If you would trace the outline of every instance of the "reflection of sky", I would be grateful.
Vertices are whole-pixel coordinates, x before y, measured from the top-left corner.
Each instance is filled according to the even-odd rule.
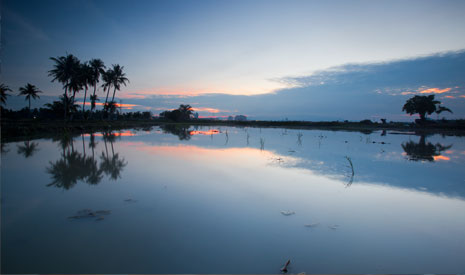
[[[379,132],[369,135],[353,132],[342,132],[220,127],[191,127],[197,131],[219,131],[217,135],[194,135],[188,140],[180,140],[177,136],[154,129],[150,134],[145,131],[131,131],[112,142],[103,140],[103,136],[96,136],[95,156],[118,154],[128,162],[120,178],[115,181],[105,178],[96,186],[80,182],[67,191],[45,186],[51,178],[44,172],[49,163],[61,157],[61,148],[49,140],[39,140],[39,150],[29,159],[15,152],[16,143],[7,144],[10,150],[2,156],[2,245],[10,253],[2,253],[2,263],[8,262],[7,270],[28,273],[34,271],[76,273],[111,273],[126,271],[129,264],[138,273],[276,273],[287,258],[291,258],[293,272],[338,273],[458,273],[464,269],[462,256],[465,252],[465,206],[463,187],[463,169],[465,145],[460,137],[426,136],[426,142],[454,145],[443,153],[450,161],[418,162],[408,161],[402,154],[401,144],[410,140],[418,142],[419,136],[393,135],[380,136]],[[84,208],[113,210],[104,221],[67,221],[67,217]],[[92,156],[88,146],[89,136],[74,139],[73,150]],[[347,167],[346,155],[352,159],[355,171],[354,184],[345,188]],[[286,210],[295,211],[295,215],[285,217],[280,212]],[[65,256],[58,247],[74,247]],[[304,228],[309,223],[320,223],[314,228]],[[95,254],[107,256],[94,262]],[[136,203],[123,202],[128,198],[136,199]],[[340,226],[336,229],[329,229],[335,224]]]
[[[277,109],[281,111],[279,119],[312,117],[317,120],[319,111],[313,114],[289,108],[300,108],[299,102],[329,108],[328,103],[319,98],[318,89],[304,89],[307,96],[303,102],[298,88],[304,78],[312,77],[333,103],[339,91],[358,97],[358,92],[371,93],[379,89],[402,88],[398,93],[411,92],[426,84],[425,90],[432,89],[444,90],[463,85],[463,80],[457,81],[452,75],[464,73],[462,69],[449,62],[449,67],[421,66],[387,66],[396,77],[392,78],[379,71],[367,80],[368,90],[350,84],[333,91],[327,85],[327,75],[349,69],[343,64],[354,64],[358,72],[372,70],[371,64],[388,64],[394,60],[406,59],[465,48],[464,5],[462,1],[411,1],[407,2],[387,1],[376,2],[364,1],[347,2],[275,1],[139,1],[138,5],[133,5],[128,1],[84,1],[79,3],[50,0],[31,3],[7,0],[2,2],[2,50],[4,54],[2,61],[2,80],[15,91],[29,81],[45,92],[42,101],[32,102],[35,107],[62,93],[60,84],[51,82],[46,72],[53,66],[48,57],[72,53],[84,60],[96,57],[102,58],[107,65],[120,63],[131,81],[128,87],[123,88],[120,97],[129,108],[159,112],[158,108],[171,109],[182,103],[197,102],[203,116],[214,115],[246,114],[250,116],[272,118]],[[264,94],[274,91],[285,92],[289,90],[293,92],[287,101],[273,96],[260,101],[270,105],[262,111],[247,106],[257,106],[255,102],[238,104],[213,96],[212,100],[191,97],[206,93],[218,93],[240,95]],[[396,115],[400,114],[400,107],[378,111],[376,99],[367,98],[357,107],[373,104],[372,108],[360,109],[353,119],[360,117]],[[436,77],[435,69],[444,74],[450,74],[447,84],[438,80],[433,83],[417,78],[419,72],[423,72],[427,79]],[[323,118],[352,119],[350,110],[339,109],[341,114],[324,114]],[[464,93],[460,94],[443,93],[445,100],[460,99]],[[10,98],[16,107],[25,105],[17,98]],[[371,85],[383,79],[390,79],[386,85]],[[75,20],[67,15],[71,12],[80,15],[80,20]],[[405,77],[410,78],[414,85],[403,83]],[[249,101],[250,97],[239,97],[238,101]],[[218,114],[211,110],[222,110]]]

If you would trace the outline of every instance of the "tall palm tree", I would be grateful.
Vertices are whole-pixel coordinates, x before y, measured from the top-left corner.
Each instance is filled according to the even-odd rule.
[[[6,102],[7,96],[11,96],[6,92],[12,92],[12,90],[6,85],[2,83],[0,85],[0,105],[4,105]]]
[[[51,60],[55,62],[53,69],[49,71],[49,76],[53,77],[52,82],[57,81],[63,84],[63,88],[65,89],[64,93],[64,97],[67,98],[68,96],[68,89],[69,85],[68,84],[73,76],[77,73],[78,66],[79,62],[78,58],[71,54],[66,55],[68,56],[54,57],[50,57]],[[66,121],[67,116],[67,112],[68,108],[65,105],[64,111],[64,117]],[[65,104],[68,102],[65,100]]]
[[[118,65],[120,64],[113,65],[113,67],[112,71],[113,71],[112,83],[114,87],[114,90],[112,98],[112,102],[114,102],[114,99],[116,91],[117,90],[119,91],[122,83],[125,87],[126,86],[126,82],[129,82],[128,77],[127,79],[125,73],[123,73],[123,68],[125,67]]]
[[[91,98],[91,110],[94,110],[95,106],[95,102],[97,99],[96,90],[97,84],[99,81],[100,77],[104,72],[105,66],[103,61],[99,59],[93,59],[89,61],[89,64],[92,69],[93,76],[92,78],[92,82],[91,84],[94,88],[93,96],[89,97]]]
[[[87,95],[88,85],[92,85],[94,82],[94,75],[92,67],[87,62],[83,64],[82,63],[80,71],[81,70],[80,74],[81,78],[81,83],[84,87],[85,89],[85,93],[82,107],[82,111],[84,112],[85,104]]]
[[[40,98],[38,95],[38,93],[42,93],[37,87],[28,83],[26,86],[20,88],[19,91],[20,92],[19,96],[23,95],[25,96],[25,100],[28,100],[29,102],[29,112],[31,108],[31,98],[36,99],[36,98]]]
[[[76,93],[77,93],[84,88],[83,73],[82,66],[79,60],[78,62],[73,65],[75,66],[73,76],[72,74],[70,78],[67,85],[68,91],[72,91],[72,92],[71,100],[73,104],[75,101],[75,97]]]
[[[103,73],[102,74],[102,79],[104,83],[103,82],[102,86],[104,89],[104,93],[106,89],[106,91],[107,93],[104,106],[107,104],[110,88],[113,83],[112,78],[113,80],[113,70],[111,69],[109,69]]]

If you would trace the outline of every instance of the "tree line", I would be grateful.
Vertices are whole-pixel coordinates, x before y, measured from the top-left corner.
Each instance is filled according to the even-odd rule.
[[[52,82],[61,82],[64,93],[60,96],[58,101],[44,105],[54,112],[58,110],[62,113],[65,120],[77,112],[79,107],[75,102],[75,97],[79,92],[84,91],[84,97],[81,110],[82,114],[86,115],[85,107],[89,88],[93,88],[93,93],[88,96],[91,104],[90,115],[95,112],[96,104],[99,99],[97,93],[98,84],[102,81],[102,85],[103,91],[106,95],[103,109],[105,114],[111,114],[115,112],[118,106],[114,100],[117,91],[120,91],[123,84],[125,87],[129,80],[123,71],[124,67],[114,63],[108,70],[101,59],[93,59],[83,62],[70,53],[65,56],[49,57],[54,62],[52,70],[48,71],[48,76],[52,77]],[[28,111],[31,112],[31,99],[36,99],[41,97],[37,94],[42,93],[35,85],[28,83],[19,89],[19,95],[25,97],[29,102]],[[12,90],[6,85],[2,83],[0,86],[0,101],[1,105],[6,105],[7,98]],[[112,96],[110,102],[108,99],[112,90]]]

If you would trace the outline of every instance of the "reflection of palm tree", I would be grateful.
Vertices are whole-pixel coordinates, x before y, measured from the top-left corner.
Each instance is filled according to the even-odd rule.
[[[17,152],[18,154],[22,154],[25,158],[29,158],[30,157],[37,151],[38,151],[38,143],[27,141],[26,142],[25,140],[24,145],[18,145],[17,148]]]
[[[111,177],[109,179],[116,180],[121,177],[121,173],[123,169],[127,164],[127,162],[123,159],[125,158],[120,158],[119,154],[117,153],[110,157],[102,152],[100,167],[100,170],[107,175]]]
[[[425,135],[421,135],[420,139],[418,143],[411,141],[406,142],[401,145],[407,155],[407,159],[414,161],[420,161],[424,160],[428,161],[433,162],[435,156],[440,156],[442,151],[446,150],[452,147],[452,145],[444,146],[438,143],[434,145],[430,142],[426,143]]]
[[[106,132],[103,136],[105,147],[106,154],[102,153],[100,166],[100,170],[107,175],[113,180],[116,180],[121,177],[121,173],[123,168],[128,164],[125,162],[124,158],[120,158],[118,153],[115,154],[113,144],[117,137],[114,133],[110,132]],[[108,153],[107,142],[109,142],[111,146],[112,153],[112,157],[110,158]]]
[[[69,146],[71,143],[66,140],[61,144],[67,144],[63,149],[63,154],[61,159],[55,162],[50,162],[50,167],[47,168],[47,173],[51,174],[52,178],[52,182],[46,186],[53,186],[66,189],[67,190],[71,188],[79,181],[85,181],[89,184],[97,185],[102,178],[102,173],[98,167],[97,162],[92,157],[88,157],[78,152],[74,151],[74,149],[69,150]]]
[[[87,158],[86,161],[87,161],[86,166],[88,173],[86,181],[89,184],[94,185],[98,184],[101,180],[103,176],[102,174],[102,170],[98,168],[97,161],[92,158],[94,157],[91,158]]]
[[[46,186],[53,186],[66,189],[67,190],[73,187],[77,182],[79,180],[83,179],[84,175],[81,173],[86,170],[82,167],[86,165],[83,162],[84,158],[76,151],[71,151],[73,152],[68,152],[59,160],[54,163],[50,162],[51,167],[47,168],[47,173],[51,174],[52,178],[52,182]]]

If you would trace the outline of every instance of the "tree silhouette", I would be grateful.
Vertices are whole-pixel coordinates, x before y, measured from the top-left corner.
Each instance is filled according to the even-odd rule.
[[[425,160],[428,161],[433,162],[435,156],[440,156],[442,151],[446,150],[452,147],[452,145],[444,146],[438,143],[435,145],[429,142],[427,144],[425,135],[421,135],[418,143],[411,141],[406,142],[401,145],[408,159],[414,161],[421,161]]]
[[[452,113],[452,111],[446,107],[440,106],[441,102],[435,99],[435,95],[421,96],[415,95],[415,96],[407,100],[405,104],[401,110],[411,115],[418,113],[420,117],[420,121],[423,122],[426,120],[426,114],[430,115],[435,112],[439,112],[438,114],[443,111],[447,111]]]
[[[106,90],[106,97],[105,101],[104,106],[107,104],[108,100],[109,93],[111,86],[113,83],[113,75],[114,73],[112,69],[108,69],[108,70],[102,73],[102,78],[103,82],[102,86],[104,89],[104,93]]]
[[[22,155],[26,158],[28,158],[32,156],[35,152],[39,150],[38,147],[38,143],[27,141],[25,141],[23,145],[17,145],[17,153]]]
[[[82,64],[80,69],[80,73],[81,83],[84,87],[85,89],[85,93],[82,108],[83,113],[85,109],[85,105],[87,94],[88,86],[93,84],[94,80],[94,74],[93,69],[87,62],[83,64]]]
[[[114,65],[113,66],[112,72],[113,70],[112,79],[112,84],[114,88],[113,96],[111,101],[114,102],[114,99],[116,91],[117,90],[119,91],[122,85],[126,86],[126,82],[129,82],[128,77],[127,79],[125,73],[123,73],[123,67],[118,64]]]
[[[0,85],[0,105],[5,105],[6,103],[7,96],[11,96],[7,93],[13,91],[6,85],[2,83]]]
[[[37,87],[28,83],[26,86],[20,88],[19,91],[19,96],[25,96],[25,100],[28,100],[29,102],[29,106],[28,108],[30,112],[31,106],[31,98],[33,99],[40,98],[38,95],[38,93],[42,93]]]
[[[53,58],[55,57],[50,57],[51,60],[55,62],[53,69],[49,71],[49,76],[53,77],[52,82],[57,81],[63,84],[63,88],[65,89],[63,97],[68,99],[68,89],[71,78],[75,76],[79,67],[80,62],[76,57],[71,54],[66,55],[68,56],[64,56]],[[65,121],[67,117],[67,113],[68,109],[66,105],[68,101],[64,101],[65,105],[64,109],[64,115]]]
[[[94,87],[94,91],[92,96],[90,97],[91,101],[91,110],[92,112],[95,108],[95,103],[98,99],[97,95],[96,94],[96,88],[99,81],[100,77],[104,72],[105,66],[103,61],[99,59],[93,59],[89,61],[89,64],[92,69],[92,80],[90,84]]]

